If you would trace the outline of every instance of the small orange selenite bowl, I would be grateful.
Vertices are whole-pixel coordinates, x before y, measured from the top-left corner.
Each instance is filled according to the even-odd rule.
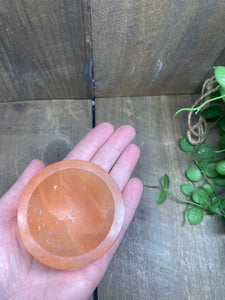
[[[19,232],[22,241],[25,247],[31,255],[44,264],[57,269],[78,269],[90,264],[105,254],[113,245],[117,239],[121,230],[123,223],[125,210],[122,195],[119,188],[111,175],[101,168],[93,163],[85,161],[75,160],[65,160],[46,167],[37,173],[26,186],[19,201],[17,216]]]

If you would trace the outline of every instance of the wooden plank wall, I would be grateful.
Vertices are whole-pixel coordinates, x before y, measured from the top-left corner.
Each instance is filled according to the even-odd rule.
[[[92,30],[93,50],[95,65],[94,71],[95,77],[95,87],[96,97],[137,96],[163,94],[192,93],[199,89],[206,75],[218,57],[224,50],[225,25],[223,27],[225,15],[225,2],[221,0],[198,1],[192,0],[187,1],[169,0],[141,0],[137,1],[129,0],[125,1],[115,0],[92,0]],[[225,64],[225,59],[221,56],[216,64]]]
[[[47,1],[23,0],[0,0],[0,101],[34,99],[59,99],[126,96],[139,96],[159,94],[190,93],[197,92],[207,74],[212,72],[211,67],[215,64],[225,64],[225,54],[224,45],[225,27],[221,25],[224,21],[225,13],[225,2],[221,0],[196,1],[158,0],[151,1],[143,0],[138,1],[98,0],[51,0]],[[95,79],[95,94],[92,93],[91,79]],[[91,76],[94,67],[94,78]]]
[[[0,0],[0,101],[34,99],[44,99],[91,98],[91,80],[89,80],[90,43],[89,24],[88,1],[82,0],[50,0],[46,1],[26,0]]]

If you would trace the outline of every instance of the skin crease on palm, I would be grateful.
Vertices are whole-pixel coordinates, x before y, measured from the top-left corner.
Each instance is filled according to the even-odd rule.
[[[17,207],[20,196],[24,188],[29,181],[45,165],[41,161],[36,159],[31,162],[17,181],[0,200],[0,299],[64,299],[74,299],[78,300],[88,299],[102,278],[108,266],[132,219],[141,198],[143,188],[142,183],[138,178],[130,178],[132,172],[135,167],[140,155],[140,151],[138,147],[131,143],[135,136],[135,129],[128,125],[122,126],[114,131],[113,126],[109,123],[102,123],[89,132],[73,149],[64,159],[78,159],[91,161],[100,166],[111,174],[117,183],[122,192],[125,206],[125,217],[122,230],[118,239],[112,248],[102,257],[90,265],[78,270],[65,271],[53,269],[42,264],[32,257],[24,247],[20,239],[17,226]]]

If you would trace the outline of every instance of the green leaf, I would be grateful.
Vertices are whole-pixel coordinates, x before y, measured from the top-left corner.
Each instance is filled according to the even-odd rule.
[[[217,204],[213,204],[209,205],[209,209],[212,211],[209,213],[213,214],[211,213],[217,213],[218,209],[218,202]]]
[[[225,117],[223,117],[220,121],[219,123],[220,127],[224,132],[225,130]]]
[[[220,198],[219,205],[221,209],[225,209],[225,199],[224,198]]]
[[[186,136],[183,136],[180,141],[180,145],[181,149],[185,152],[189,152],[193,150],[194,146],[191,144]]]
[[[209,145],[204,144],[200,146],[197,151],[197,156],[198,154],[199,158],[204,159],[212,159],[216,157],[215,149],[210,145]]]
[[[219,142],[219,146],[221,149],[225,149],[225,135],[223,135],[220,140]]]
[[[215,71],[214,72],[217,82],[222,86],[225,87],[225,67],[223,66],[217,66],[219,67],[214,67]]]
[[[187,178],[192,181],[195,182],[200,181],[202,179],[202,175],[200,170],[194,167],[190,167],[187,171],[186,174]]]
[[[170,182],[169,176],[166,174],[165,174],[162,179],[162,185],[165,189],[169,188]]]
[[[209,206],[210,211],[211,209],[210,213],[214,213],[218,211],[220,199],[218,196],[215,196],[211,198],[211,202]]]
[[[159,204],[163,204],[165,201],[167,197],[167,193],[164,191],[160,191],[159,193],[158,191],[156,198],[156,202]]]
[[[218,174],[216,168],[216,164],[212,163],[209,163],[205,169],[205,172],[208,177],[213,178],[217,176],[218,176]]]
[[[225,101],[225,87],[221,86],[220,85],[219,91],[221,96],[223,96],[224,95],[223,99],[222,97],[223,101]]]
[[[207,119],[215,118],[216,117],[220,116],[221,112],[222,112],[222,108],[221,107],[217,105],[212,105],[214,106],[211,106],[205,109],[201,112],[201,115],[205,117]]]
[[[205,170],[207,166],[210,162],[212,160],[207,159],[203,159],[198,162],[200,168],[204,170]]]
[[[183,184],[179,187],[181,188],[181,192],[186,196],[188,197],[192,195],[193,189],[193,187],[189,184]]]
[[[206,183],[206,184],[203,185],[202,188],[207,191],[208,195],[210,196],[214,194],[215,190],[214,189],[211,185]]]
[[[217,173],[224,176],[225,174],[225,160],[223,160],[219,162],[215,165],[215,169]]]
[[[225,187],[225,177],[223,176],[218,176],[214,178],[213,179],[214,183],[218,186],[223,187]]]
[[[188,219],[188,221],[189,221],[191,225],[196,225],[202,222],[203,218],[203,213],[201,209],[197,207],[193,207],[191,208],[190,208],[187,215]]]
[[[192,197],[193,201],[197,203],[203,207],[208,203],[209,196],[208,192],[204,189],[203,188],[199,188],[197,189],[193,192]]]
[[[217,207],[218,210],[218,208],[222,209],[225,209],[225,199],[217,196],[215,196],[211,201],[211,205],[209,206]]]
[[[219,197],[217,196],[215,196],[211,198],[211,204],[217,204],[219,200]]]
[[[223,131],[220,127],[219,131],[222,137],[223,136],[225,135],[225,131]]]

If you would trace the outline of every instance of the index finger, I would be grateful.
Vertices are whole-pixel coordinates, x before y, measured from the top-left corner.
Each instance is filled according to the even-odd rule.
[[[87,134],[67,155],[64,159],[72,159],[89,160],[93,157],[98,150],[108,139],[112,134],[114,130],[112,124],[106,122],[98,125]]]

